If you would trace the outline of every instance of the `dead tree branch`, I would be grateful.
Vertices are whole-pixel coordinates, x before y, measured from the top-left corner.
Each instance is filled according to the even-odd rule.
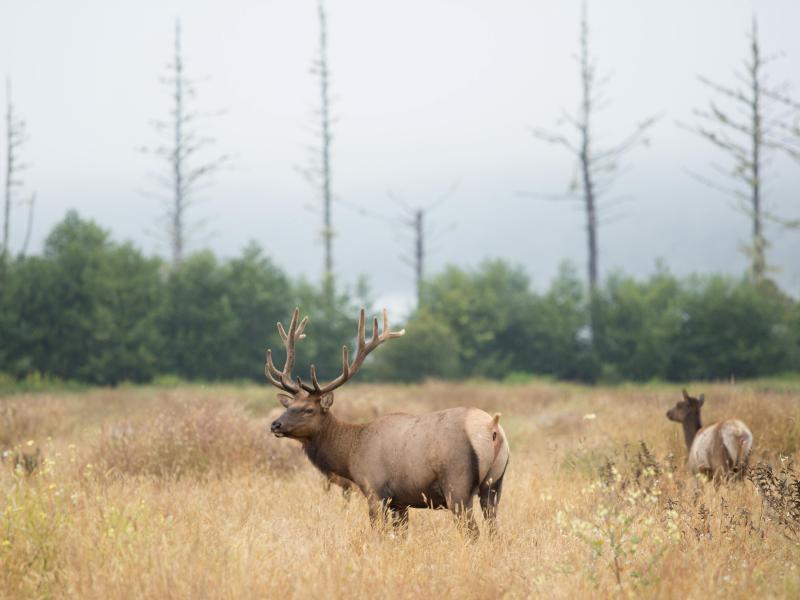
[[[156,185],[164,191],[164,211],[161,218],[161,228],[169,244],[172,267],[177,268],[185,256],[187,247],[191,240],[194,221],[190,220],[190,210],[200,201],[200,193],[210,185],[215,174],[230,164],[232,157],[227,154],[219,154],[205,160],[198,158],[217,140],[200,134],[196,125],[204,118],[216,116],[221,113],[202,113],[193,108],[196,91],[194,81],[186,76],[181,43],[181,27],[179,19],[175,25],[174,55],[172,61],[167,66],[167,75],[160,81],[170,89],[173,105],[166,120],[157,120],[150,123],[162,141],[159,145],[142,149],[158,158],[163,166],[162,170],[152,175]]]
[[[591,294],[595,293],[598,284],[599,260],[598,228],[603,222],[601,215],[604,208],[601,199],[610,188],[620,171],[622,158],[639,146],[649,144],[647,135],[659,117],[650,117],[635,125],[629,134],[617,142],[604,145],[599,142],[595,129],[595,121],[597,114],[604,104],[604,90],[607,79],[598,75],[596,60],[590,55],[589,34],[586,6],[585,1],[582,8],[580,36],[580,49],[578,59],[580,70],[581,101],[576,113],[563,112],[560,125],[566,125],[571,131],[567,133],[542,129],[532,130],[534,137],[549,144],[560,146],[573,155],[576,161],[576,172],[566,194],[535,194],[550,199],[569,198],[580,203],[585,214],[588,257],[588,283]]]

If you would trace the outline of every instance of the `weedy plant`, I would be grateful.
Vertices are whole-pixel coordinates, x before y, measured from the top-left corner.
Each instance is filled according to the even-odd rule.
[[[635,457],[625,463],[622,472],[611,458],[607,458],[605,463],[600,469],[596,480],[582,490],[586,506],[592,507],[587,515],[585,511],[569,516],[560,511],[556,516],[563,528],[585,544],[590,551],[589,576],[596,581],[598,577],[596,569],[598,563],[607,564],[618,587],[638,589],[658,581],[654,568],[670,544],[681,540],[676,521],[678,514],[671,506],[662,506],[661,498],[662,494],[660,479],[665,470],[643,440]]]
[[[56,582],[59,563],[59,555],[67,513],[63,505],[65,501],[63,488],[53,478],[55,460],[43,457],[39,449],[34,453],[25,454],[22,448],[35,446],[32,440],[23,446],[15,448],[16,455],[37,456],[36,467],[30,469],[30,464],[18,461],[3,473],[0,500],[0,578],[0,593],[21,597],[44,597],[49,595]]]
[[[795,469],[793,460],[788,457],[781,456],[781,466],[778,470],[764,462],[760,462],[749,470],[747,477],[755,486],[762,500],[762,508],[766,508],[764,518],[774,521],[782,528],[785,535],[795,542],[800,542],[800,477]]]

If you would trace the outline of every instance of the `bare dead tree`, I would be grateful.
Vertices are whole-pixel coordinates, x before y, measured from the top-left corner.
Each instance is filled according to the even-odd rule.
[[[793,118],[787,119],[787,122],[780,124],[780,127],[783,132],[782,138],[779,142],[779,148],[793,160],[800,164],[800,103],[795,101],[787,95],[783,95],[778,98],[780,102],[794,111]],[[788,229],[800,230],[800,218],[793,218],[784,216],[767,211],[766,216],[768,220]]]
[[[318,190],[321,202],[323,224],[321,233],[324,249],[323,274],[323,287],[326,298],[332,301],[335,291],[333,248],[334,230],[332,220],[332,185],[331,146],[333,141],[330,90],[331,78],[327,54],[328,40],[327,17],[323,0],[318,0],[317,10],[319,23],[319,44],[316,56],[312,63],[311,73],[318,78],[320,105],[314,112],[317,125],[316,135],[320,144],[313,149],[309,166],[301,171],[307,180]]]
[[[34,216],[34,211],[36,199],[36,194],[32,194],[26,201],[28,208],[28,218],[27,218],[25,234],[20,253],[20,257],[25,257],[29,246],[33,228]]]
[[[532,133],[537,138],[551,144],[563,147],[576,158],[576,170],[567,192],[562,194],[531,194],[535,196],[557,199],[573,199],[580,203],[585,214],[588,255],[588,283],[590,292],[593,296],[598,285],[599,257],[598,228],[604,221],[603,209],[611,207],[610,201],[602,202],[619,172],[622,157],[637,147],[648,143],[647,133],[657,120],[655,116],[636,124],[630,134],[614,144],[601,145],[595,129],[595,119],[599,111],[608,104],[604,91],[608,78],[598,76],[597,62],[590,54],[586,2],[582,6],[580,34],[580,50],[577,58],[580,68],[581,100],[578,110],[574,113],[563,111],[558,130],[534,129]],[[571,133],[562,133],[564,124]]]
[[[401,256],[402,260],[411,266],[414,274],[417,302],[418,309],[423,304],[423,289],[426,271],[426,266],[432,238],[437,234],[430,226],[429,217],[431,212],[442,204],[455,191],[455,185],[429,205],[422,206],[418,205],[414,206],[408,204],[395,194],[389,194],[393,201],[400,206],[404,214],[400,219],[399,223],[410,235],[412,242],[412,249],[411,253]]]
[[[19,198],[19,191],[25,186],[20,174],[28,167],[20,161],[20,151],[26,140],[26,123],[16,115],[12,98],[11,81],[7,76],[6,81],[6,96],[7,100],[5,121],[6,129],[6,161],[4,195],[2,254],[2,258],[8,258],[10,251],[10,241],[12,209],[15,204],[28,206],[27,228],[22,251],[22,256],[26,252],[30,237],[33,221],[33,211],[35,199],[35,195],[25,198]]]
[[[423,303],[423,291],[427,261],[432,249],[433,243],[441,234],[443,230],[431,228],[429,214],[447,200],[454,192],[458,186],[454,185],[434,201],[427,205],[410,205],[397,194],[389,192],[389,197],[401,210],[401,216],[389,215],[348,202],[337,200],[339,204],[355,211],[362,216],[387,223],[392,225],[392,231],[403,236],[404,245],[410,237],[411,243],[411,252],[401,254],[400,260],[411,267],[414,275],[417,304],[418,309]]]
[[[769,85],[765,67],[775,57],[762,55],[758,37],[757,21],[753,15],[750,35],[750,55],[744,62],[744,71],[734,71],[738,85],[723,85],[704,77],[699,80],[719,97],[727,101],[730,105],[724,108],[713,98],[708,109],[694,111],[699,121],[692,131],[707,140],[727,157],[729,165],[711,164],[719,178],[710,178],[693,174],[701,182],[732,197],[735,209],[749,218],[751,225],[750,242],[741,248],[750,260],[750,270],[756,278],[762,279],[768,270],[766,251],[769,244],[764,232],[765,219],[771,217],[764,204],[766,175],[772,151],[790,149],[782,135],[786,128],[787,109],[791,109],[791,103],[785,94],[786,85],[776,86]],[[724,184],[720,178],[729,182]]]
[[[148,194],[164,202],[165,210],[160,224],[169,244],[172,265],[175,269],[182,261],[193,233],[202,223],[190,220],[189,213],[200,199],[199,194],[211,184],[214,174],[230,163],[231,155],[217,154],[207,159],[199,158],[216,140],[199,132],[197,125],[200,120],[221,114],[217,112],[202,113],[193,108],[197,90],[194,81],[186,75],[181,43],[181,22],[176,19],[173,61],[167,64],[167,75],[161,79],[162,83],[170,88],[173,102],[168,119],[152,121],[157,135],[164,141],[155,147],[142,149],[160,158],[165,169],[153,176],[157,185],[163,191]]]

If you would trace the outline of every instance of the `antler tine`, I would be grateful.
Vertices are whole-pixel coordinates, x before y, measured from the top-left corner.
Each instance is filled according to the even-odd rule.
[[[294,346],[297,339],[297,335],[299,314],[299,307],[296,307],[293,313],[289,329],[288,334],[283,334],[286,350],[286,359],[281,379],[284,383],[291,382],[292,378],[291,372],[295,361],[295,355]]]
[[[280,377],[280,371],[278,371],[273,362],[271,349],[266,349],[266,362],[265,366],[266,372],[275,377]]]
[[[388,314],[386,309],[384,307],[383,312],[384,324],[383,335],[386,336],[386,339],[391,339],[401,337],[405,334],[405,329],[402,329],[396,332],[393,332],[390,330]]]
[[[310,374],[313,387],[316,392],[319,392],[321,389],[318,381],[316,372],[316,368],[313,363],[310,367]]]
[[[342,349],[342,371],[345,379],[349,378],[350,374],[350,366],[349,362],[348,349],[345,344]]]
[[[373,329],[371,338],[368,343],[366,339],[365,322],[365,308],[361,308],[359,316],[357,346],[357,350],[354,360],[350,364],[347,345],[342,348],[342,373],[335,379],[323,386],[318,386],[318,382],[314,381],[315,386],[318,392],[327,393],[337,388],[354,376],[370,352],[387,340],[396,338],[404,335],[405,330],[394,332],[389,329],[389,322],[387,310],[383,310],[384,330],[380,333],[378,318],[373,316]],[[316,373],[314,369],[312,376],[312,380],[316,379]]]
[[[379,339],[380,335],[378,327],[378,319],[377,317],[373,317],[373,331],[371,343],[376,343]]]
[[[366,343],[365,318],[365,309],[362,307],[360,311],[358,327],[357,349],[359,353],[364,347]]]
[[[291,373],[295,358],[294,346],[296,341],[306,336],[302,333],[308,321],[308,317],[304,318],[298,325],[300,310],[297,306],[293,312],[288,332],[284,328],[281,322],[276,323],[278,331],[286,350],[286,359],[282,372],[274,366],[271,349],[267,349],[267,358],[265,366],[265,374],[272,384],[286,391],[294,394],[304,387],[298,376],[296,385],[292,380]]]
[[[296,307],[293,312],[289,328],[289,334],[288,339],[290,342],[294,342],[294,335],[296,331],[299,315],[299,307]]]
[[[299,307],[296,307],[293,313],[289,328],[290,335],[296,328],[297,324],[297,320],[299,316]],[[277,322],[277,327],[282,340],[286,344],[289,338],[281,322]]]
[[[278,387],[283,388],[282,384],[279,380],[280,376],[280,372],[275,368],[273,363],[270,349],[267,349],[266,354],[266,358],[265,367],[264,371],[266,376],[272,384]]]
[[[309,321],[309,316],[305,316],[298,326],[295,335],[295,340],[303,339],[307,336],[303,333],[305,327]]]

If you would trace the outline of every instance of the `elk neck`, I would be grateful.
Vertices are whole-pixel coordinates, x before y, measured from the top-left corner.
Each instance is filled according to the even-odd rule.
[[[349,459],[359,440],[363,425],[348,423],[338,420],[333,414],[329,412],[320,430],[303,444],[305,453],[313,464],[324,474],[333,473],[342,477],[352,480],[349,467]]]
[[[691,449],[693,441],[697,433],[702,427],[700,415],[699,411],[689,413],[682,423],[686,444],[688,449]]]

